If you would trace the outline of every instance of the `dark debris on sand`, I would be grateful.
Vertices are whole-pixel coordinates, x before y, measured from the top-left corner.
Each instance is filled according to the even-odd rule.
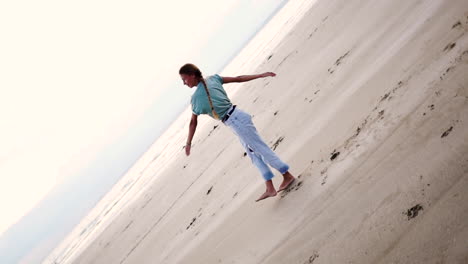
[[[212,187],[208,190],[206,195],[209,195],[211,192],[213,188],[213,186],[210,186]]]
[[[272,149],[275,150],[276,150],[276,149],[279,145],[284,139],[284,137],[279,137],[281,138],[277,138],[279,139],[273,144]]]
[[[453,126],[452,126],[444,132],[441,136],[441,138],[443,138],[449,135],[452,130],[453,130]]]
[[[419,215],[419,211],[423,210],[423,207],[419,204],[416,205],[409,209],[405,212],[402,214],[405,214],[408,218],[409,221]]]
[[[341,152],[337,152],[335,149],[331,154],[330,160],[332,161],[338,157],[340,153]]]

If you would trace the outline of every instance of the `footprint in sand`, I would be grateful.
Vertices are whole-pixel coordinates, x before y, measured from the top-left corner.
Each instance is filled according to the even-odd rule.
[[[281,198],[283,198],[289,194],[291,192],[299,190],[303,185],[304,187],[304,182],[306,179],[308,177],[312,175],[312,168],[314,161],[315,160],[312,160],[309,166],[299,175],[298,175],[296,179],[288,188],[281,192]]]
[[[287,188],[281,192],[281,198],[283,198],[287,196],[290,192],[299,190],[303,185],[303,181],[299,181],[300,177],[301,179],[301,174],[300,176],[299,174],[298,179],[297,179]]]

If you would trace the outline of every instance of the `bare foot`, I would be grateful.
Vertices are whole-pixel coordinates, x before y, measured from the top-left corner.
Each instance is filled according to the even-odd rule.
[[[256,201],[257,202],[263,200],[267,198],[276,196],[277,194],[277,192],[275,191],[267,191],[259,197]]]
[[[278,192],[279,192],[283,191],[292,185],[292,184],[295,180],[295,179],[290,173],[289,175],[285,177],[283,181],[278,190]]]

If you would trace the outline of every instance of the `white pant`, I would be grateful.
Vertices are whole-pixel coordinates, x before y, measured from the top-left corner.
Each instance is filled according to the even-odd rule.
[[[289,169],[289,166],[280,159],[261,138],[256,129],[252,121],[252,117],[247,113],[237,108],[236,108],[228,119],[223,123],[232,129],[232,130],[238,137],[255,166],[259,169],[264,179],[267,181],[272,179],[274,175],[268,166],[269,165],[277,170],[282,174],[286,173]]]

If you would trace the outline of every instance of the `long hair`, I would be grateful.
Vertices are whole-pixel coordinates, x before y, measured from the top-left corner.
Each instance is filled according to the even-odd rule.
[[[187,63],[180,68],[179,73],[180,74],[190,75],[194,75],[199,81],[201,81],[204,87],[208,97],[209,103],[210,104],[213,116],[215,119],[219,119],[219,117],[214,108],[213,104],[208,88],[201,72],[199,68],[193,64],[189,63]]]

